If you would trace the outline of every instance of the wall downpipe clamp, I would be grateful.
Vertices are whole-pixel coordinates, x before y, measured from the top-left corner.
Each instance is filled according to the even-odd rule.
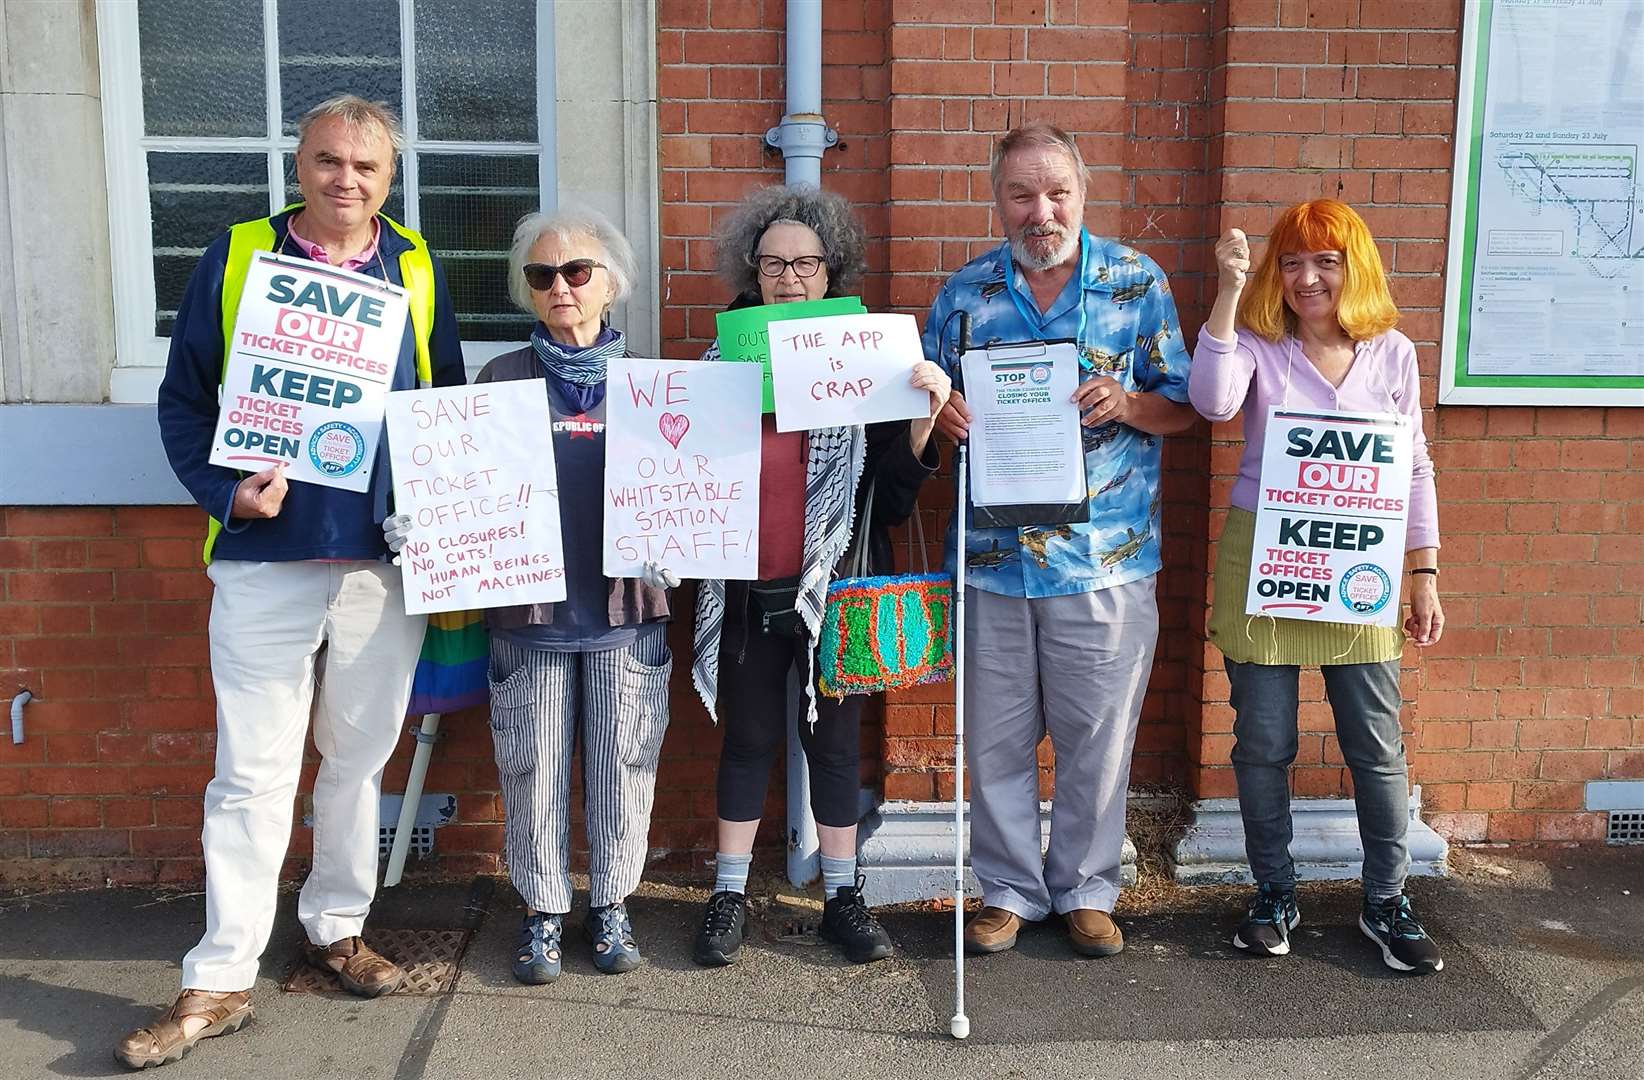
[[[814,159],[819,177],[821,160],[825,151],[837,146],[839,142],[838,131],[827,127],[823,115],[812,113],[785,114],[781,124],[768,129],[764,137],[765,145],[780,152],[785,160]]]

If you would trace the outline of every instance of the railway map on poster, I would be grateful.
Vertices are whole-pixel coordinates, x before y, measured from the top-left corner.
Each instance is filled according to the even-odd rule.
[[[1644,192],[1639,173],[1644,141],[1644,4],[1637,0],[1482,0],[1466,5],[1440,400],[1447,404],[1583,404],[1644,405]]]

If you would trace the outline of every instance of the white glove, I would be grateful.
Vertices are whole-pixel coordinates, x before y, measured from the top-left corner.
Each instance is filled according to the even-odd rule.
[[[413,524],[409,514],[394,514],[385,518],[382,524],[384,539],[390,551],[398,554],[404,546],[412,530]],[[400,560],[394,559],[395,564]]]
[[[673,572],[654,562],[645,562],[642,567],[641,579],[645,584],[654,588],[664,589],[677,587],[680,583],[679,577]]]

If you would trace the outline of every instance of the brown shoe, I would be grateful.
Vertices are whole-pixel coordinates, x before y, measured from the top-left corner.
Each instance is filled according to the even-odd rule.
[[[359,936],[339,940],[323,947],[310,943],[305,946],[305,958],[310,965],[334,973],[345,991],[362,997],[373,998],[391,993],[402,984],[405,974],[401,968],[367,946]]]
[[[1075,951],[1085,956],[1100,957],[1116,955],[1123,950],[1123,934],[1108,913],[1093,909],[1077,909],[1067,913],[1065,919],[1072,946]]]
[[[1016,945],[1021,919],[1014,913],[998,907],[986,906],[966,925],[964,932],[965,952],[975,954],[994,953],[1010,949]]]
[[[200,1040],[236,1032],[253,1014],[248,991],[216,993],[190,989],[183,991],[171,1007],[164,1012],[150,1025],[127,1034],[114,1049],[114,1058],[129,1069],[141,1069],[182,1060]],[[184,1020],[191,1017],[202,1018],[207,1022],[192,1035],[186,1033]]]

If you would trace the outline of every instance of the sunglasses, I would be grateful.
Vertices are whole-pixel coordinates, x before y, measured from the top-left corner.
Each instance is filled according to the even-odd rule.
[[[547,291],[552,288],[556,277],[563,276],[567,285],[574,288],[588,284],[596,267],[604,269],[604,264],[591,259],[576,259],[560,265],[533,263],[523,265],[523,274],[528,285],[535,291]]]

